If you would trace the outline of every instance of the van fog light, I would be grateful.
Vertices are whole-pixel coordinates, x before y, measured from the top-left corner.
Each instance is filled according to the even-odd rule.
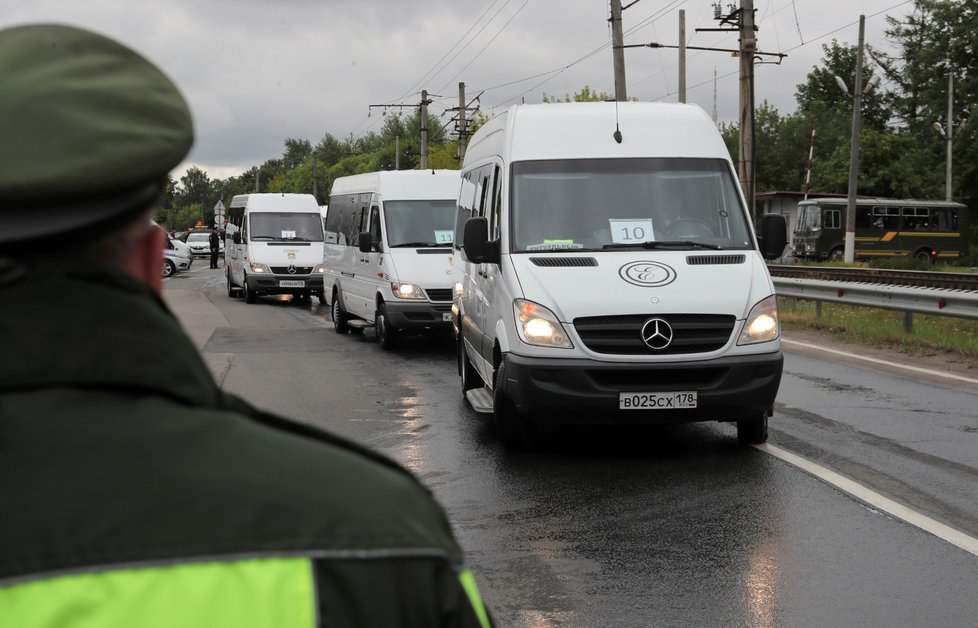
[[[772,341],[778,338],[780,334],[776,295],[772,295],[758,303],[753,307],[745,323],[744,330],[737,345],[745,345]]]
[[[533,302],[517,298],[514,302],[514,311],[518,332],[522,341],[530,345],[560,348],[569,348],[573,347],[557,317],[547,308]]]

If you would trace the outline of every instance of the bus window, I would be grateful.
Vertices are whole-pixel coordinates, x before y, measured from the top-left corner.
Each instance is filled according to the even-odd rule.
[[[903,224],[902,229],[906,231],[925,231],[930,229],[930,223],[929,210],[926,208],[906,207],[902,209],[903,217]]]
[[[958,215],[956,210],[952,208],[939,208],[934,210],[935,217],[933,228],[942,231],[958,231]]]
[[[874,218],[872,214],[874,208],[866,206],[857,206],[856,211],[856,221],[855,225],[856,229],[872,229],[877,227],[874,224]]]
[[[872,207],[872,227],[877,229],[886,230],[898,230],[900,227],[900,208],[878,207]]]
[[[842,212],[839,210],[824,210],[824,229],[840,229],[842,226]]]

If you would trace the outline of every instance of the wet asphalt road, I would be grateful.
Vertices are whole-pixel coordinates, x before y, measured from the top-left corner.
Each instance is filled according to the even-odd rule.
[[[164,294],[224,386],[258,405],[330,429],[384,452],[417,473],[446,508],[499,626],[978,626],[978,556],[881,512],[761,450],[737,447],[734,426],[717,424],[622,430],[588,430],[565,434],[543,452],[508,453],[497,442],[491,425],[462,401],[450,337],[406,339],[393,353],[380,350],[369,331],[362,337],[335,335],[325,307],[268,299],[252,306],[226,295],[222,273],[204,268],[168,280]],[[771,443],[797,453],[974,537],[978,530],[978,385],[893,375],[877,368],[786,348],[785,375],[772,423]]]

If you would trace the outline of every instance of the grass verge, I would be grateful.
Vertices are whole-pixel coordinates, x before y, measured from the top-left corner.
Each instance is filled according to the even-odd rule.
[[[781,326],[787,331],[807,329],[828,332],[842,342],[875,346],[899,351],[910,356],[917,355],[932,356],[946,354],[951,358],[966,362],[970,368],[978,369],[978,321],[947,317],[918,314],[913,315],[912,331],[908,334],[904,329],[904,313],[895,311],[822,302],[821,318],[817,316],[816,301],[778,297]]]

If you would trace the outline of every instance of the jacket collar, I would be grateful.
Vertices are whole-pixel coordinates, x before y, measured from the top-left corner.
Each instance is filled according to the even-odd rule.
[[[196,406],[219,407],[222,394],[194,346],[159,296],[151,288],[120,271],[105,267],[67,268],[50,265],[40,265],[25,272],[8,272],[0,287],[0,392],[61,387],[76,387],[152,391]]]

